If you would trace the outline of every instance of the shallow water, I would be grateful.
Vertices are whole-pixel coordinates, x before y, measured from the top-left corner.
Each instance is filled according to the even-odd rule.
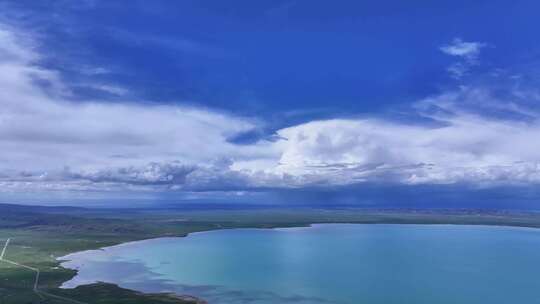
[[[72,287],[98,281],[116,283],[124,287],[150,292],[169,291],[199,296],[215,304],[336,303],[347,304],[370,303],[382,304],[403,303],[425,304],[466,303],[540,303],[540,230],[523,228],[435,225],[373,225],[329,224],[303,228],[265,230],[261,229],[222,230],[192,234],[185,238],[164,238],[130,243],[98,250],[76,253],[63,258],[71,261],[63,263],[64,267],[80,269],[78,275],[63,287]]]

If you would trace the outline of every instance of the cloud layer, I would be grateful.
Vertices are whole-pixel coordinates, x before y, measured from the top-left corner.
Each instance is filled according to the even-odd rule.
[[[40,65],[42,57],[38,50],[43,49],[24,33],[2,26],[0,32],[0,191],[69,190],[121,191],[130,190],[167,191],[238,191],[282,188],[327,187],[360,183],[435,184],[468,183],[475,185],[514,184],[536,184],[540,182],[540,114],[532,107],[523,105],[521,91],[502,98],[485,86],[463,87],[418,101],[410,111],[420,120],[428,123],[407,123],[389,119],[369,117],[312,121],[277,130],[274,139],[241,145],[234,144],[229,139],[260,128],[264,122],[206,109],[174,105],[160,105],[138,101],[110,102],[97,100],[77,101],[59,73]],[[483,44],[457,40],[441,49],[444,53],[462,58],[468,65],[475,62]],[[527,94],[527,104],[536,102]]]

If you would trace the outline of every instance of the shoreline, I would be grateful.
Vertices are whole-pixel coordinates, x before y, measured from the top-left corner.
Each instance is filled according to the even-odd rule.
[[[0,239],[15,238],[16,242],[10,248],[10,252],[17,261],[40,269],[45,273],[40,283],[43,289],[59,295],[92,302],[97,298],[107,303],[115,303],[115,299],[123,297],[142,304],[163,304],[167,303],[192,304],[194,302],[151,297],[136,293],[137,287],[130,284],[133,290],[125,290],[105,284],[86,288],[68,289],[58,288],[78,275],[78,271],[60,266],[63,260],[73,254],[115,246],[126,246],[131,243],[167,237],[187,237],[200,233],[206,233],[228,229],[271,229],[280,230],[303,229],[315,225],[326,224],[393,225],[459,225],[499,227],[540,229],[540,212],[468,209],[406,209],[352,208],[305,208],[299,209],[277,208],[250,210],[187,210],[165,209],[131,210],[120,212],[116,209],[108,210],[51,208],[35,206],[32,207],[0,204],[0,213],[8,215],[8,219],[0,217]],[[35,300],[31,289],[24,286],[24,280],[16,280],[15,288],[11,282],[0,282],[0,289],[5,289],[21,302],[31,302]],[[12,275],[25,276],[25,272],[17,271]],[[183,291],[178,293],[193,294],[190,290]]]
[[[223,230],[269,230],[284,231],[298,229],[304,229],[313,228],[314,226],[327,225],[404,225],[433,226],[468,226],[475,227],[496,228],[517,229],[540,230],[540,227],[523,225],[497,224],[482,224],[460,223],[394,223],[390,222],[386,223],[375,223],[353,222],[314,222],[310,224],[294,226],[260,227],[225,228],[219,228],[190,232],[185,235],[174,236],[172,235],[168,235],[146,238],[123,242],[116,244],[99,247],[95,249],[90,249],[72,252],[60,257],[55,258],[55,260],[60,262],[69,261],[64,258],[74,254],[81,254],[87,252],[104,250],[108,248],[126,246],[136,243],[152,240],[169,238],[174,239],[179,238],[177,239],[185,238],[196,235],[210,233]]]
[[[182,294],[172,291],[165,291],[157,293],[143,291],[135,289],[127,289],[117,283],[107,282],[96,282],[88,284],[84,284],[66,288],[61,286],[74,278],[78,275],[79,269],[64,267],[63,263],[71,261],[69,257],[76,254],[87,254],[93,251],[104,251],[110,248],[128,246],[138,243],[162,239],[180,239],[194,236],[202,234],[213,233],[223,230],[271,230],[289,232],[299,229],[307,229],[316,228],[316,226],[335,225],[387,225],[420,226],[438,226],[461,227],[477,227],[499,229],[520,229],[538,231],[539,227],[535,226],[504,224],[490,224],[452,223],[398,223],[390,222],[371,223],[359,222],[315,222],[308,224],[302,224],[295,226],[286,225],[273,227],[246,227],[238,228],[218,227],[217,228],[191,232],[184,235],[174,236],[159,236],[118,243],[113,245],[100,247],[99,248],[73,252],[55,259],[59,263],[58,266],[64,269],[70,270],[75,272],[74,276],[68,280],[63,282],[58,288],[63,289],[74,289],[85,286],[99,284],[115,286],[117,288],[129,290],[142,295],[161,295],[174,298],[185,301],[193,301],[197,304],[208,304],[205,300],[196,296]]]

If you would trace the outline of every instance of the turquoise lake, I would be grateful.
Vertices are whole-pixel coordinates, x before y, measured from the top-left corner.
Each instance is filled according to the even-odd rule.
[[[149,292],[172,291],[201,297],[212,304],[259,304],[294,303],[387,304],[400,303],[429,304],[540,303],[540,230],[524,228],[440,225],[379,225],[325,224],[304,228],[272,229],[237,229],[195,233],[183,238],[163,238],[130,243],[106,248],[72,254],[62,258],[67,260],[62,266],[79,270],[78,275],[62,287],[69,288],[98,281],[116,283],[123,287]]]

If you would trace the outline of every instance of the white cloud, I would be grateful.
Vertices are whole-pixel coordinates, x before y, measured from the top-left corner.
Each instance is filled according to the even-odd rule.
[[[462,182],[483,183],[512,182],[521,183],[540,182],[540,156],[536,153],[540,147],[540,142],[531,140],[536,134],[540,134],[540,125],[536,122],[532,124],[487,119],[471,114],[462,113],[456,116],[444,118],[446,125],[437,127],[427,126],[414,126],[373,119],[316,121],[282,130],[278,133],[288,139],[283,145],[280,170],[292,175],[323,177],[331,184],[346,184],[356,181],[381,181],[413,184],[420,183],[447,183]]]
[[[338,119],[314,121],[277,130],[276,142],[262,141],[247,145],[235,145],[226,139],[258,127],[257,121],[206,109],[169,105],[153,105],[128,102],[116,103],[97,101],[74,102],[69,99],[70,92],[57,72],[38,66],[40,57],[31,45],[19,43],[12,29],[0,28],[0,100],[0,191],[87,190],[113,191],[132,190],[236,191],[245,189],[341,185],[362,182],[391,182],[408,184],[465,182],[476,184],[540,183],[540,141],[536,140],[540,131],[540,117],[537,112],[494,97],[488,89],[464,88],[419,101],[416,105],[419,114],[437,123],[428,125],[399,123],[388,119]],[[483,45],[460,40],[442,50],[452,55],[465,58],[475,58]],[[485,115],[494,111],[528,116],[526,121]]]
[[[480,53],[481,49],[487,45],[485,43],[477,42],[468,42],[464,41],[459,38],[455,38],[450,44],[440,47],[440,50],[446,54],[453,56],[462,57],[470,60],[471,59],[477,58]]]
[[[462,60],[449,66],[447,70],[453,78],[459,79],[467,74],[471,67],[478,64],[478,59],[480,52],[482,48],[486,47],[486,44],[481,42],[466,42],[459,38],[455,38],[450,44],[442,46],[439,49],[444,53],[451,56],[457,57]]]
[[[110,74],[111,72],[111,70],[103,67],[94,67],[82,66],[78,69],[80,73],[87,75],[103,75]]]
[[[0,170],[39,171],[57,170],[67,166],[75,170],[98,170],[111,167],[141,166],[156,161],[160,162],[179,161],[189,164],[208,162],[221,157],[240,157],[246,152],[258,157],[265,157],[269,152],[256,153],[249,148],[243,149],[227,142],[227,138],[235,134],[248,131],[255,127],[255,121],[219,112],[183,106],[145,105],[127,102],[115,103],[97,101],[73,102],[69,100],[69,92],[58,73],[38,66],[39,55],[17,44],[16,34],[2,28],[0,39],[0,52],[9,55],[9,60],[0,61],[0,140],[2,147],[0,154]]]
[[[120,86],[115,85],[101,84],[91,84],[85,86],[87,87],[114,95],[120,96],[125,95],[129,92],[127,89]]]

